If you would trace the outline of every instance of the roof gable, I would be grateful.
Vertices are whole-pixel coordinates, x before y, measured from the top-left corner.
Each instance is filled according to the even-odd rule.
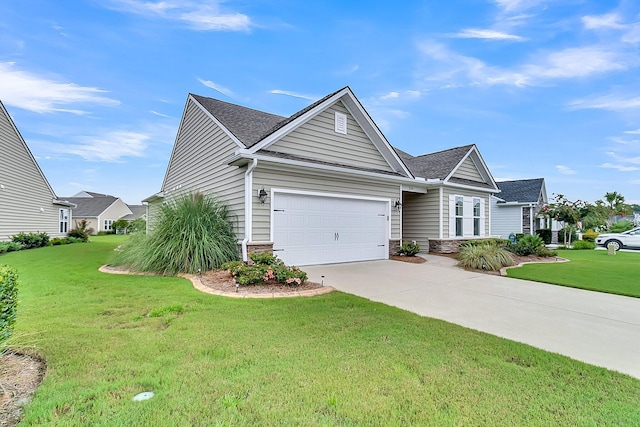
[[[535,179],[517,180],[497,182],[497,184],[501,191],[499,197],[506,203],[538,203],[542,195],[543,202],[547,202],[546,190],[544,182],[544,178],[539,178]]]
[[[73,210],[73,217],[97,217],[100,215],[118,200],[116,197],[108,195],[104,195],[97,193],[90,193],[94,196],[84,196],[64,198],[67,201],[75,204],[77,206]],[[86,193],[90,194],[87,192],[82,192],[78,194]]]
[[[325,111],[340,102],[377,150],[392,171],[407,176],[411,176],[410,172],[356,97],[348,86],[326,96],[307,107],[294,114],[268,131],[266,135],[250,149],[253,154],[259,150],[266,149],[288,134],[299,128]]]
[[[20,166],[20,170],[19,174],[32,174],[35,179],[40,182],[47,192],[51,194],[52,201],[58,198],[57,197],[25,141],[2,102],[0,100],[0,131],[6,134],[4,138],[0,134],[0,143],[2,143],[0,150],[9,150],[17,154],[25,161]],[[27,169],[23,169],[27,165],[33,168]],[[15,152],[17,149],[18,153]]]
[[[414,157],[402,152],[402,157],[413,175],[428,180],[437,180],[447,183],[469,186],[473,186],[485,189],[492,189],[499,190],[489,170],[474,143],[472,144]]]

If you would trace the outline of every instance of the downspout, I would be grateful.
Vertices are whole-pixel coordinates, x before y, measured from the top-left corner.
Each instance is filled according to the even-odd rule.
[[[530,204],[530,227],[530,233],[531,235],[535,235],[534,230],[534,220],[533,216],[534,212],[534,205],[532,204]]]
[[[439,190],[439,239],[443,239],[443,227],[444,223],[443,214],[443,187],[440,187]],[[448,214],[451,215],[451,213]]]
[[[252,163],[248,166],[244,177],[245,183],[245,215],[244,224],[245,226],[244,237],[241,244],[242,252],[242,260],[247,263],[248,259],[247,243],[249,242],[251,236],[252,220],[252,173],[256,166],[257,166],[258,160],[254,158]]]

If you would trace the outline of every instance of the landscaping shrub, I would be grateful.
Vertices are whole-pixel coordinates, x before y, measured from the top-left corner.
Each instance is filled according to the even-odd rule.
[[[420,251],[420,247],[418,243],[416,242],[403,242],[399,249],[398,250],[398,254],[408,256],[415,256]]]
[[[513,265],[513,259],[510,253],[506,250],[491,244],[477,245],[460,246],[458,257],[458,265],[467,268],[478,269],[490,271],[498,271],[500,268]]]
[[[620,233],[632,229],[634,226],[633,222],[627,220],[623,220],[613,223],[609,228],[609,232],[614,233]]]
[[[82,242],[88,242],[90,235],[94,232],[93,228],[89,227],[88,221],[84,219],[80,221],[75,223],[75,227],[68,232],[67,236],[72,238],[81,239]]]
[[[49,241],[49,237],[46,232],[38,233],[28,233],[20,232],[12,237],[12,242],[17,243],[21,245],[23,249],[29,249],[43,247],[48,245]]]
[[[0,265],[0,346],[13,334],[13,328],[16,318],[17,305],[18,279],[17,270],[5,265]]]
[[[67,244],[71,243],[68,238],[54,238],[50,240],[50,245],[54,246]]]
[[[525,256],[535,254],[538,247],[544,246],[544,242],[540,236],[536,235],[524,235],[512,246],[510,250],[514,253],[518,255]]]
[[[551,229],[539,229],[535,231],[543,240],[545,245],[546,244],[550,244],[552,239],[552,233]]]
[[[509,247],[510,243],[509,239],[493,238],[487,238],[483,239],[475,239],[469,240],[464,242],[459,245],[460,248],[470,246],[481,246],[490,245],[505,249]]]
[[[572,243],[572,249],[579,250],[591,250],[595,248],[595,243],[594,243],[590,241],[582,240],[578,240]]]
[[[536,255],[540,256],[541,257],[554,257],[558,254],[556,250],[552,250],[544,246],[539,246],[536,250]]]
[[[593,230],[586,230],[582,235],[582,240],[591,242],[595,242],[595,238],[601,233],[596,232]]]
[[[22,245],[20,243],[12,242],[0,242],[0,254],[2,254],[8,252],[18,251],[22,249]]]
[[[115,265],[124,265],[134,271],[159,273],[165,275],[174,275],[178,273],[192,273],[217,269],[224,263],[239,258],[237,240],[231,223],[228,218],[228,208],[214,197],[199,193],[188,193],[162,205],[157,218],[154,222],[154,232],[148,235],[133,233],[130,240],[111,262]]]
[[[277,256],[267,253],[251,253],[250,258],[256,264],[252,265],[247,265],[240,261],[233,261],[223,264],[221,268],[229,271],[239,285],[245,286],[250,285],[261,285],[273,283],[281,283],[293,286],[297,286],[303,284],[307,279],[307,274],[295,266],[287,267]]]

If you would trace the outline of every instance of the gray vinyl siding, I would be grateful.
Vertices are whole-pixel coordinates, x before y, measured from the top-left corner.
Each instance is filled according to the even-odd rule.
[[[369,138],[340,101],[331,107],[325,110],[276,142],[267,149],[288,154],[292,154],[325,161],[389,171],[393,170]],[[335,111],[347,115],[347,135],[335,132]]]
[[[439,238],[439,189],[433,189],[424,194],[404,193],[402,211],[403,209],[403,240],[408,241],[416,241],[420,246],[423,251],[427,251],[429,239],[435,239]]]
[[[491,221],[492,227],[492,235],[497,237],[506,238],[512,233],[522,233],[522,206],[518,205],[510,206],[500,205],[493,201],[492,202],[492,217]]]
[[[484,200],[485,232],[485,236],[489,237],[489,231],[490,215],[489,210],[490,196],[486,193],[478,193],[468,190],[449,188],[445,187],[443,191],[444,192],[443,199],[443,238],[449,238],[449,195],[456,195],[479,198]]]
[[[232,155],[238,146],[197,104],[189,100],[178,133],[163,186],[166,200],[170,200],[174,195],[190,191],[200,191],[214,195],[229,207],[230,218],[234,225],[236,234],[239,239],[244,238],[244,168],[228,165],[223,161]]]
[[[484,180],[478,170],[478,169],[471,158],[467,157],[459,167],[458,167],[452,177],[466,179],[479,182],[484,182]]]
[[[0,165],[0,183],[4,188],[0,188],[0,241],[9,241],[12,235],[22,232],[45,232],[51,237],[59,237],[63,235],[59,231],[59,209],[63,207],[51,203],[55,197],[34,159],[22,139],[16,131],[4,109],[0,104]]]
[[[388,198],[392,203],[400,198],[401,192],[399,184],[389,184],[376,182],[366,179],[361,179],[349,177],[333,177],[306,171],[296,171],[282,170],[282,166],[274,168],[260,163],[253,173],[253,184],[254,192],[263,186],[270,196],[265,204],[261,204],[256,197],[252,197],[253,205],[253,233],[252,238],[253,242],[270,241],[271,200],[272,188],[306,191],[329,194],[353,195],[363,197]],[[390,239],[400,239],[400,215],[396,209],[391,208],[391,230]]]
[[[147,207],[147,228],[146,230],[148,234],[153,231],[154,227],[154,223],[157,218],[162,204],[162,200],[154,200],[156,201],[148,202]]]

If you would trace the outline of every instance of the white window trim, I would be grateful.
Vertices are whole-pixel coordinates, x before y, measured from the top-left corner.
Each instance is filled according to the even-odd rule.
[[[59,232],[64,234],[68,233],[69,229],[69,215],[70,211],[71,210],[62,208],[60,209],[59,210]]]
[[[484,211],[485,207],[485,200],[480,197],[465,196],[457,194],[449,195],[449,238],[458,239],[480,237],[485,237],[486,221],[486,216]],[[480,235],[474,235],[474,209],[473,211],[474,201],[478,199],[480,200]],[[463,207],[462,217],[456,215],[456,200],[462,197],[462,209]],[[462,218],[462,235],[456,235],[456,218]]]

